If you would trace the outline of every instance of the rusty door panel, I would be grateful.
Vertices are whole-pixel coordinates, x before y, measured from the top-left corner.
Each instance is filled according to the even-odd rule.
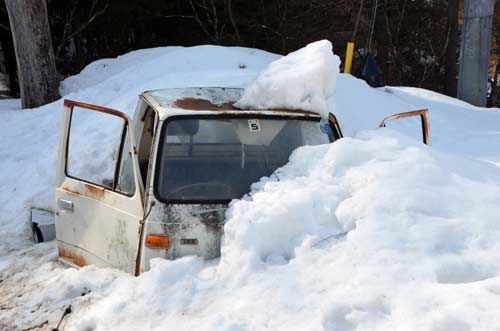
[[[55,210],[56,234],[59,256],[62,261],[73,266],[82,266],[92,264],[103,267],[115,267],[131,273],[135,272],[135,265],[139,243],[139,234],[143,215],[142,196],[142,183],[138,178],[138,164],[136,155],[132,152],[132,162],[134,173],[135,192],[130,196],[117,192],[112,189],[67,176],[65,171],[67,160],[72,108],[76,106],[91,111],[97,111],[122,118],[125,125],[129,126],[129,120],[126,115],[116,110],[69,100],[65,100],[62,122],[58,164],[57,169],[55,198],[56,202]],[[132,129],[127,130],[129,145],[123,148],[133,152],[135,148]]]

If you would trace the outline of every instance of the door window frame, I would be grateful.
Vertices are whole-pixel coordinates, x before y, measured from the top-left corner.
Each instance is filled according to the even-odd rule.
[[[134,188],[133,192],[128,193],[116,190],[117,181],[119,176],[119,172],[121,164],[122,156],[124,149],[124,145],[127,140],[125,135],[128,135],[130,153],[135,153],[135,147],[132,143],[132,138],[130,130],[130,120],[125,114],[117,110],[101,106],[81,102],[65,99],[64,104],[65,109],[69,112],[69,119],[65,145],[66,145],[64,156],[64,175],[68,178],[103,188],[104,189],[128,197],[133,197],[138,190],[136,178],[134,178]],[[118,153],[117,157],[115,161],[114,170],[111,187],[70,175],[67,170],[70,144],[72,122],[73,120],[73,111],[74,107],[78,107],[84,110],[91,111],[95,111],[119,117],[124,121],[121,130],[121,134]],[[134,170],[133,176],[137,177],[136,171]]]

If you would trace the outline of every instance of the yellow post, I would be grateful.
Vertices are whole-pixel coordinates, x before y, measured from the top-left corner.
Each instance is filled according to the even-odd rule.
[[[354,48],[354,42],[348,42],[346,51],[346,55],[345,64],[344,73],[349,74],[351,73],[352,63]]]

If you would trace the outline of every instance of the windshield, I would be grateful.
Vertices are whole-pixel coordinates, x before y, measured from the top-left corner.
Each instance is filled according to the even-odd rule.
[[[320,128],[319,118],[226,118],[216,117],[208,118],[175,118],[166,122],[162,133],[155,179],[155,192],[160,200],[165,201],[202,203],[217,202],[227,202],[235,198],[239,198],[249,191],[251,184],[265,176],[269,176],[278,168],[286,164],[293,150],[300,146],[328,143],[332,140],[329,129],[325,127]]]

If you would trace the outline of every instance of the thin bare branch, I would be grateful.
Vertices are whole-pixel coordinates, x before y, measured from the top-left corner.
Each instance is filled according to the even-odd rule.
[[[359,22],[361,18],[362,13],[364,4],[364,0],[360,0],[360,4],[358,10],[357,17],[355,23],[354,30],[351,39],[351,41],[355,41],[356,36],[358,28]]]
[[[9,27],[5,25],[0,23],[0,28],[1,28],[9,32],[11,32],[10,27]]]
[[[189,0],[189,2],[194,14],[194,18],[198,23],[200,27],[206,35],[208,37],[211,39],[213,39],[211,35],[207,29],[205,25],[201,19],[198,12],[196,8],[199,4],[197,2],[196,6],[193,0]]]
[[[238,27],[235,20],[232,7],[232,0],[227,0],[227,9],[229,18],[234,31],[236,36],[236,37],[237,42],[240,46],[242,43]]]
[[[63,36],[59,45],[56,51],[56,57],[60,57],[59,56],[67,42],[72,38],[79,34],[84,30],[99,16],[105,13],[105,12],[109,6],[109,1],[107,1],[103,8],[95,12],[93,12],[95,8],[96,2],[95,0],[92,5],[88,20],[78,27],[78,28],[71,32],[69,32],[74,15],[76,11],[76,6],[74,6],[71,12],[70,17],[66,23],[63,33]]]

